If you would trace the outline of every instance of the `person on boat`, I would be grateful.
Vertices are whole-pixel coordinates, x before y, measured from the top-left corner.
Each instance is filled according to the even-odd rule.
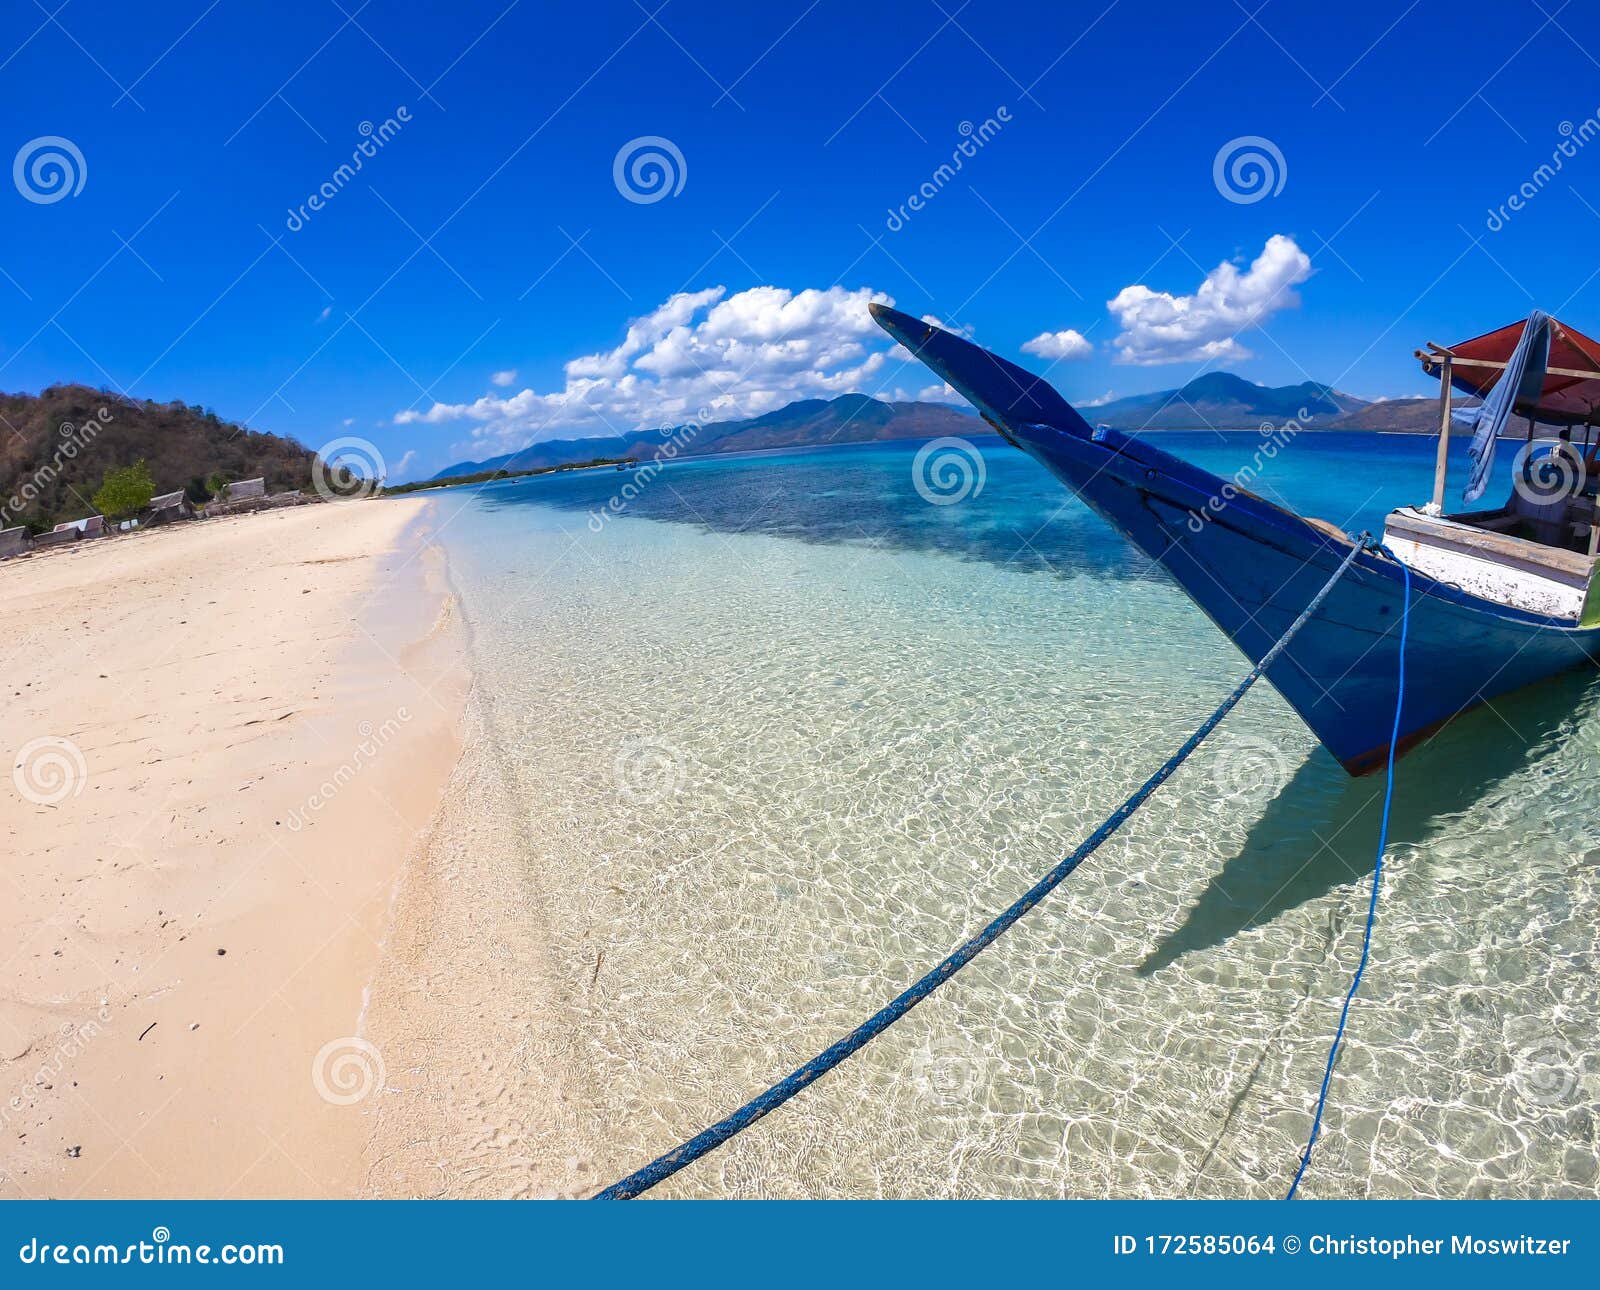
[[[1574,491],[1580,490],[1590,467],[1595,458],[1592,451],[1587,462],[1572,444],[1572,431],[1570,426],[1563,426],[1558,433],[1558,442],[1551,451],[1551,456],[1556,460],[1562,479],[1573,478],[1577,486]]]

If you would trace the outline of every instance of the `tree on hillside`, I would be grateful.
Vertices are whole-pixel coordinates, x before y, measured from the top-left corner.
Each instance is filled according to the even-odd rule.
[[[92,499],[93,504],[100,513],[111,519],[121,519],[132,515],[148,506],[154,494],[154,484],[145,461],[140,459],[128,467],[108,470],[104,476],[101,486]]]

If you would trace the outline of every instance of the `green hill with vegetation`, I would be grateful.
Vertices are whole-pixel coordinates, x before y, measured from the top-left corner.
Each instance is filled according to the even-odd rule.
[[[34,395],[0,393],[0,527],[26,526],[36,532],[46,531],[58,522],[96,513],[91,500],[108,472],[145,461],[158,494],[184,489],[195,502],[211,497],[205,481],[218,475],[230,481],[264,476],[268,493],[310,487],[314,453],[291,438],[251,430],[218,417],[214,412],[178,401],[169,403],[136,400],[81,385],[58,385]]]

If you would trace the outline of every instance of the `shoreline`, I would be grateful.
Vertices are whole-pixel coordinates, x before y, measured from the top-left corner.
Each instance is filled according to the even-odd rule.
[[[429,826],[461,749],[461,718],[470,680],[441,550],[428,540],[435,509],[421,498],[374,505],[326,505],[218,519],[144,540],[80,547],[70,556],[0,565],[0,591],[17,626],[4,649],[11,701],[0,717],[0,742],[11,762],[4,841],[10,988],[0,1002],[0,1197],[338,1197],[358,1194],[373,1101],[385,1075],[366,1034],[367,1011],[406,864]]]
[[[573,1199],[586,1197],[602,1183],[582,1117],[584,1079],[589,1077],[575,1042],[575,1025],[592,1001],[574,993],[556,961],[546,860],[554,840],[531,833],[517,786],[517,749],[505,746],[497,696],[483,685],[468,602],[455,596],[462,652],[473,683],[463,707],[461,751],[424,838],[397,881],[382,963],[372,984],[368,1028],[389,1076],[381,1098],[373,1099],[360,1194],[370,1199]]]

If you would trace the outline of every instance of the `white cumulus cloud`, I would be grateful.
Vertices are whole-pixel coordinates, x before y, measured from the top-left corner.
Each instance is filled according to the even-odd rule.
[[[867,288],[789,289],[763,285],[730,294],[721,286],[675,294],[649,313],[630,321],[623,339],[614,348],[577,357],[565,363],[562,388],[484,395],[476,400],[401,411],[392,418],[396,424],[471,423],[469,443],[457,446],[488,452],[510,451],[536,439],[618,433],[700,419],[726,419],[758,415],[795,400],[862,392],[897,400],[917,397],[918,386],[900,387],[896,382],[926,380],[924,369],[899,366],[912,360],[871,321],[867,306],[872,302],[894,303],[886,294]]]
[[[1237,361],[1252,356],[1238,340],[1238,334],[1280,310],[1297,306],[1300,298],[1291,288],[1310,277],[1311,261],[1291,237],[1275,233],[1245,271],[1226,260],[1208,273],[1194,295],[1176,296],[1140,285],[1125,286],[1107,305],[1123,329],[1116,338],[1117,362],[1147,365],[1176,362]]]
[[[498,387],[507,387],[514,383],[518,374],[516,368],[495,371],[490,378],[492,384]]]
[[[1021,345],[1022,352],[1053,360],[1067,360],[1085,357],[1093,351],[1093,343],[1073,328],[1055,332],[1044,332]]]

